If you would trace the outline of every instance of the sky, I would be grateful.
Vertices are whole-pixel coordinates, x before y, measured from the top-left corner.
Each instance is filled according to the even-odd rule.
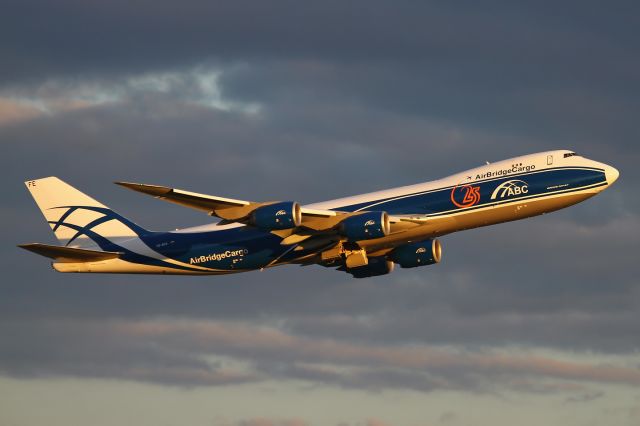
[[[0,168],[3,179],[0,309],[0,424],[13,426],[50,425],[342,426],[591,425],[631,426],[640,424],[640,285],[637,272],[640,249],[639,149],[640,73],[640,5],[632,1],[414,2],[351,1],[295,2],[147,1],[7,0],[0,15]],[[57,274],[47,260],[15,247],[23,242],[56,242],[22,182],[54,174],[147,228],[164,230],[210,223],[208,216],[119,188],[112,181],[141,182],[248,200],[296,200],[307,203],[431,180],[491,161],[552,149],[568,149],[618,168],[621,177],[610,189],[574,207],[536,218],[444,236],[442,263],[361,280],[328,268],[290,266],[231,276],[193,277]]]

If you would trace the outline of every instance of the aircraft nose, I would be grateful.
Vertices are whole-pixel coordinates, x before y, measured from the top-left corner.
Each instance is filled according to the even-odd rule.
[[[606,166],[605,171],[606,178],[608,185],[614,184],[613,183],[618,179],[619,175],[619,171],[615,168],[610,166]]]

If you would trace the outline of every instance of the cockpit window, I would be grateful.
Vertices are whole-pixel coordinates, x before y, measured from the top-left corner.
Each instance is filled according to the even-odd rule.
[[[576,156],[579,155],[573,152],[569,152],[571,153],[566,153],[564,154],[564,158],[567,158],[572,156]]]

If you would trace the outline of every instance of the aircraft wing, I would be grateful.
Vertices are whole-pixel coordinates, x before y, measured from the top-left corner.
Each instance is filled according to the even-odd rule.
[[[124,182],[115,182],[116,184],[132,190],[150,195],[156,198],[191,208],[203,211],[212,216],[215,216],[229,222],[241,221],[257,208],[274,203],[276,202],[255,202],[221,197],[197,193],[169,187],[136,183]],[[303,222],[312,222],[316,219],[334,217],[340,213],[329,210],[322,210],[310,209],[302,207],[301,211],[303,218]]]
[[[207,214],[223,219],[219,224],[236,223],[246,223],[252,212],[261,207],[277,203],[275,202],[255,202],[221,197],[197,193],[169,187],[127,182],[114,182],[119,185],[135,191],[150,195],[159,199],[206,212]],[[271,231],[285,239],[282,244],[296,244],[306,240],[324,241],[328,238],[332,241],[331,234],[342,221],[351,216],[363,214],[365,212],[344,212],[329,210],[310,209],[305,207],[301,207],[301,225],[293,229]],[[426,223],[423,219],[411,217],[401,217],[389,216],[392,233],[399,232]]]
[[[208,214],[217,216],[216,212],[229,209],[241,209],[251,205],[252,203],[247,201],[218,197],[186,191],[163,186],[124,182],[115,182],[116,184],[138,192],[144,193],[160,199],[195,209],[207,212]]]

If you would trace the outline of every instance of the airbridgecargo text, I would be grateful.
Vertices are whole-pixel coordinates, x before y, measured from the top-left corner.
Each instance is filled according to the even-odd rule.
[[[195,264],[207,262],[212,261],[220,261],[224,259],[244,256],[249,253],[247,249],[241,249],[239,250],[228,250],[224,252],[220,253],[214,253],[207,255],[203,255],[198,257],[194,257],[190,258],[190,264]]]
[[[488,171],[481,174],[477,174],[475,180],[495,177],[506,176],[514,173],[527,172],[535,170],[536,166],[534,165],[527,165],[523,166],[521,162],[518,164],[514,164],[509,168],[492,171]]]

